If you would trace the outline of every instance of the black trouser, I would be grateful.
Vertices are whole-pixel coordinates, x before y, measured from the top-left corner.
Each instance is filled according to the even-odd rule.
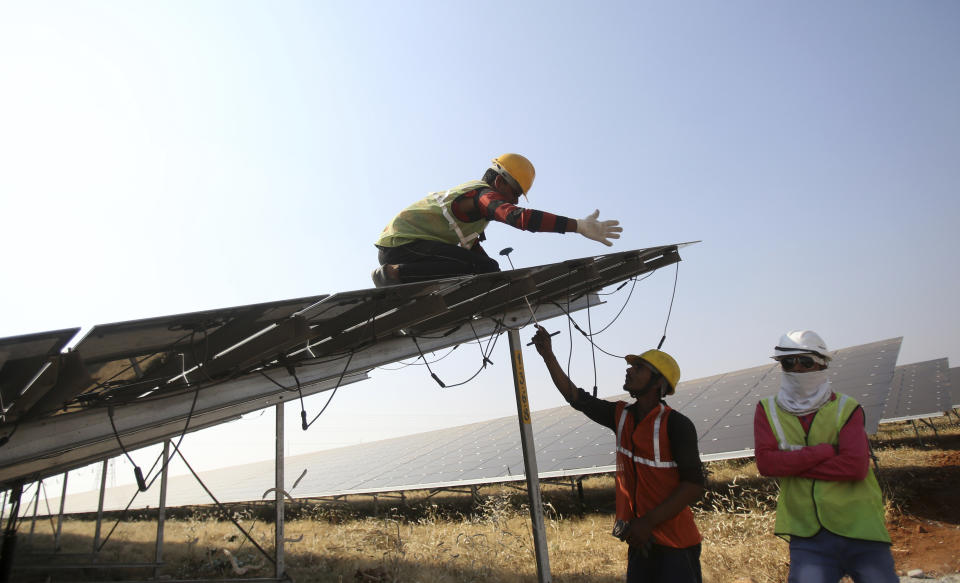
[[[700,560],[701,544],[685,548],[674,548],[653,544],[645,554],[640,548],[630,547],[628,557],[627,583],[702,583],[702,578]]]
[[[494,259],[490,258],[477,242],[470,251],[459,246],[434,241],[418,240],[407,244],[395,247],[379,247],[378,260],[381,265],[397,264],[400,282],[405,283],[437,279],[454,276],[495,272],[500,271],[499,265]]]

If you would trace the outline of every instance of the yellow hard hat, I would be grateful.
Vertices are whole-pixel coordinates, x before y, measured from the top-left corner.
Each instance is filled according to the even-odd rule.
[[[511,187],[525,195],[532,186],[535,176],[535,169],[531,162],[525,157],[521,155],[513,153],[506,153],[492,160],[493,165],[492,168],[507,180]]]
[[[639,355],[626,355],[625,360],[631,365],[637,365],[639,361],[643,361],[652,367],[667,380],[670,388],[665,395],[670,395],[674,394],[681,373],[678,365],[674,358],[665,352],[655,349],[651,349]]]

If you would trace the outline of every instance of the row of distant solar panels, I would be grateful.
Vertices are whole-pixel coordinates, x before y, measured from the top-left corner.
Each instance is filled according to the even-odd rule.
[[[286,458],[286,484],[298,483],[289,493],[299,498],[436,488],[523,480],[523,463],[515,417],[505,417],[485,422]],[[948,369],[947,358],[894,367],[902,339],[897,338],[839,350],[831,366],[833,389],[854,396],[864,407],[868,433],[875,434],[879,423],[904,419],[933,417],[960,405],[960,380],[956,369]],[[695,421],[702,456],[705,461],[752,456],[753,418],[757,400],[777,392],[780,375],[776,363],[685,382],[667,402]],[[615,470],[612,432],[565,405],[532,414],[539,471],[541,478],[598,474]],[[272,484],[273,461],[252,463],[203,473],[202,479],[221,502],[257,501]],[[171,478],[167,503],[171,506],[210,504],[209,498],[190,475]],[[86,512],[96,510],[97,492],[70,495],[66,512]],[[104,508],[117,509],[127,506],[134,494],[134,486],[109,489]],[[133,508],[156,507],[158,499],[155,488],[134,500]],[[609,399],[627,399],[624,394]]]

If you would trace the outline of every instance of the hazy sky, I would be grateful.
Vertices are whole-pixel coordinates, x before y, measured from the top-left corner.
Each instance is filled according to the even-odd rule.
[[[667,344],[689,379],[761,364],[785,330],[812,327],[836,348],[903,335],[900,364],[944,357],[960,364],[960,271],[955,257],[960,237],[960,3],[947,0],[915,2],[268,2],[0,2],[0,246],[4,250],[0,305],[0,337],[372,287],[376,235],[397,211],[427,193],[480,177],[492,157],[511,150],[528,156],[538,169],[528,206],[578,218],[599,207],[602,218],[618,218],[626,230],[612,251],[702,239],[684,251]],[[515,409],[505,337],[492,356],[496,366],[465,387],[443,391],[421,367],[373,371],[373,379],[340,391],[322,420],[303,435],[295,408],[288,417],[289,452],[301,452],[512,414]],[[656,346],[662,332],[675,273],[671,266],[638,285],[623,316],[597,343],[616,355]],[[203,468],[272,457],[272,413],[187,439],[185,450]],[[490,253],[511,245],[518,267],[604,253],[609,249],[577,235],[529,234],[496,224],[487,229]],[[561,404],[532,347],[525,354],[533,409]],[[445,381],[463,380],[480,364],[476,349],[459,351],[434,367]],[[597,354],[601,395],[619,392],[625,363]],[[574,342],[572,376],[582,386],[594,383],[590,347],[580,338]],[[623,291],[592,317],[606,324],[623,303]],[[566,324],[555,320],[557,354],[567,355]],[[311,417],[327,398],[308,399]]]

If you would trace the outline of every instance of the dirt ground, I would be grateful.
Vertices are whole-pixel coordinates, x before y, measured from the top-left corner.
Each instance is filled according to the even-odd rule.
[[[905,573],[914,569],[921,569],[928,574],[942,575],[960,572],[960,451],[930,452],[930,467],[923,468],[934,476],[926,476],[907,500],[902,501],[902,506],[889,521],[888,526],[893,543],[892,550],[898,569]],[[905,470],[903,476],[893,473],[899,479],[917,480],[909,470]]]

